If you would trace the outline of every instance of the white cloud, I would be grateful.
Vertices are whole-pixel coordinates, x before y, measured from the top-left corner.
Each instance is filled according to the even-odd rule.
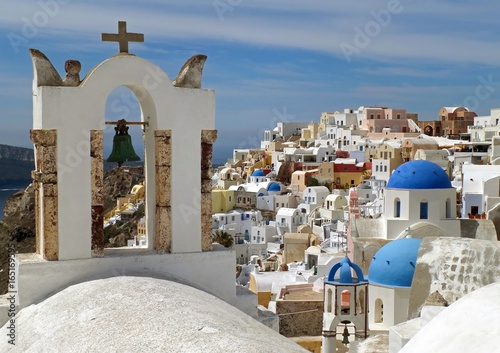
[[[76,2],[60,5],[59,10],[49,17],[46,25],[36,29],[40,37],[49,31],[61,38],[60,45],[84,49],[99,48],[100,32],[116,32],[116,20],[128,20],[128,31],[145,33],[146,45],[173,40],[212,40],[242,44],[316,51],[330,54],[343,58],[340,43],[353,44],[356,27],[363,30],[368,22],[375,20],[370,11],[378,11],[387,8],[389,1],[379,1],[367,3],[359,3],[322,1],[312,2],[276,0],[272,2],[264,1],[243,1],[240,5],[225,13],[224,20],[220,19],[211,3],[197,1],[164,3],[159,1],[129,2],[113,1],[102,4],[92,1],[84,3]],[[370,44],[352,57],[381,61],[414,60],[480,63],[494,65],[498,64],[500,54],[496,49],[496,36],[473,35],[485,16],[490,20],[499,12],[498,5],[490,5],[486,8],[471,4],[459,5],[444,2],[434,3],[430,8],[401,0],[400,7],[404,10],[399,14],[393,14],[388,27],[381,27],[380,34],[370,39]],[[20,2],[15,5],[7,4],[8,11],[0,11],[0,26],[14,33],[22,34],[23,18],[33,21],[37,14],[44,11],[37,2],[30,3]],[[440,34],[426,33],[429,18],[441,21]],[[465,31],[472,34],[466,38],[459,34]],[[465,19],[459,18],[465,13],[469,15]],[[467,30],[461,27],[467,22]],[[37,42],[36,36],[29,41]],[[473,16],[480,13],[481,17]],[[405,15],[405,21],[400,20]]]

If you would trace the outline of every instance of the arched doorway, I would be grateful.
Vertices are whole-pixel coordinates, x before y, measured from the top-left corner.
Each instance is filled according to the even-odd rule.
[[[432,126],[428,125],[427,124],[424,128],[424,134],[428,135],[429,136],[434,136],[433,134],[434,130]]]

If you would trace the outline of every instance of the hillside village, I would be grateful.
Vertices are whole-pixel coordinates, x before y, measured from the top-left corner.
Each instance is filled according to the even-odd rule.
[[[440,298],[441,308],[454,302],[469,292],[500,278],[500,270],[496,267],[492,278],[485,281],[478,276],[469,282],[461,273],[438,274],[451,266],[436,259],[435,282],[424,281],[418,290],[411,284],[421,279],[412,279],[424,247],[435,247],[443,253],[454,251],[444,246],[445,239],[452,238],[449,247],[467,247],[468,242],[485,242],[496,255],[486,260],[500,263],[497,228],[500,224],[500,157],[500,109],[491,109],[491,116],[478,116],[464,107],[442,107],[436,121],[418,121],[418,116],[399,109],[384,107],[362,107],[322,113],[318,122],[279,122],[274,129],[265,131],[261,145],[251,149],[235,149],[231,158],[213,174],[212,227],[214,232],[225,232],[233,236],[237,267],[237,283],[248,288],[258,296],[258,303],[279,316],[279,333],[295,340],[313,352],[341,351],[360,352],[386,351],[391,336],[391,351],[397,352],[419,329],[415,323],[405,324],[409,318],[416,318],[428,296]],[[332,305],[331,294],[335,287],[345,288]],[[476,261],[471,253],[460,262]],[[339,305],[333,316],[331,307],[339,300]],[[345,267],[354,269],[339,274],[335,272]],[[367,336],[376,337],[360,344]],[[364,313],[367,322],[360,320]],[[383,267],[381,257],[387,261]]]

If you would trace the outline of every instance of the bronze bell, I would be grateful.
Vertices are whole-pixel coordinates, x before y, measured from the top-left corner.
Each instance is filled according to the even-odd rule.
[[[350,335],[348,331],[347,325],[345,325],[342,336],[343,336],[342,344],[346,345],[350,343],[348,338]]]
[[[141,159],[135,152],[132,143],[131,137],[128,133],[129,128],[126,124],[126,119],[120,119],[115,129],[115,135],[113,139],[113,146],[112,151],[106,162],[117,162],[119,166],[128,161],[140,161]]]

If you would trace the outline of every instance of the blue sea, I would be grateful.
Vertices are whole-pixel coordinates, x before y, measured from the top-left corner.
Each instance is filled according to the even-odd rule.
[[[0,189],[0,219],[1,221],[4,217],[4,212],[3,212],[6,202],[7,198],[18,191],[25,188],[28,185],[20,185],[20,186],[16,188]]]

